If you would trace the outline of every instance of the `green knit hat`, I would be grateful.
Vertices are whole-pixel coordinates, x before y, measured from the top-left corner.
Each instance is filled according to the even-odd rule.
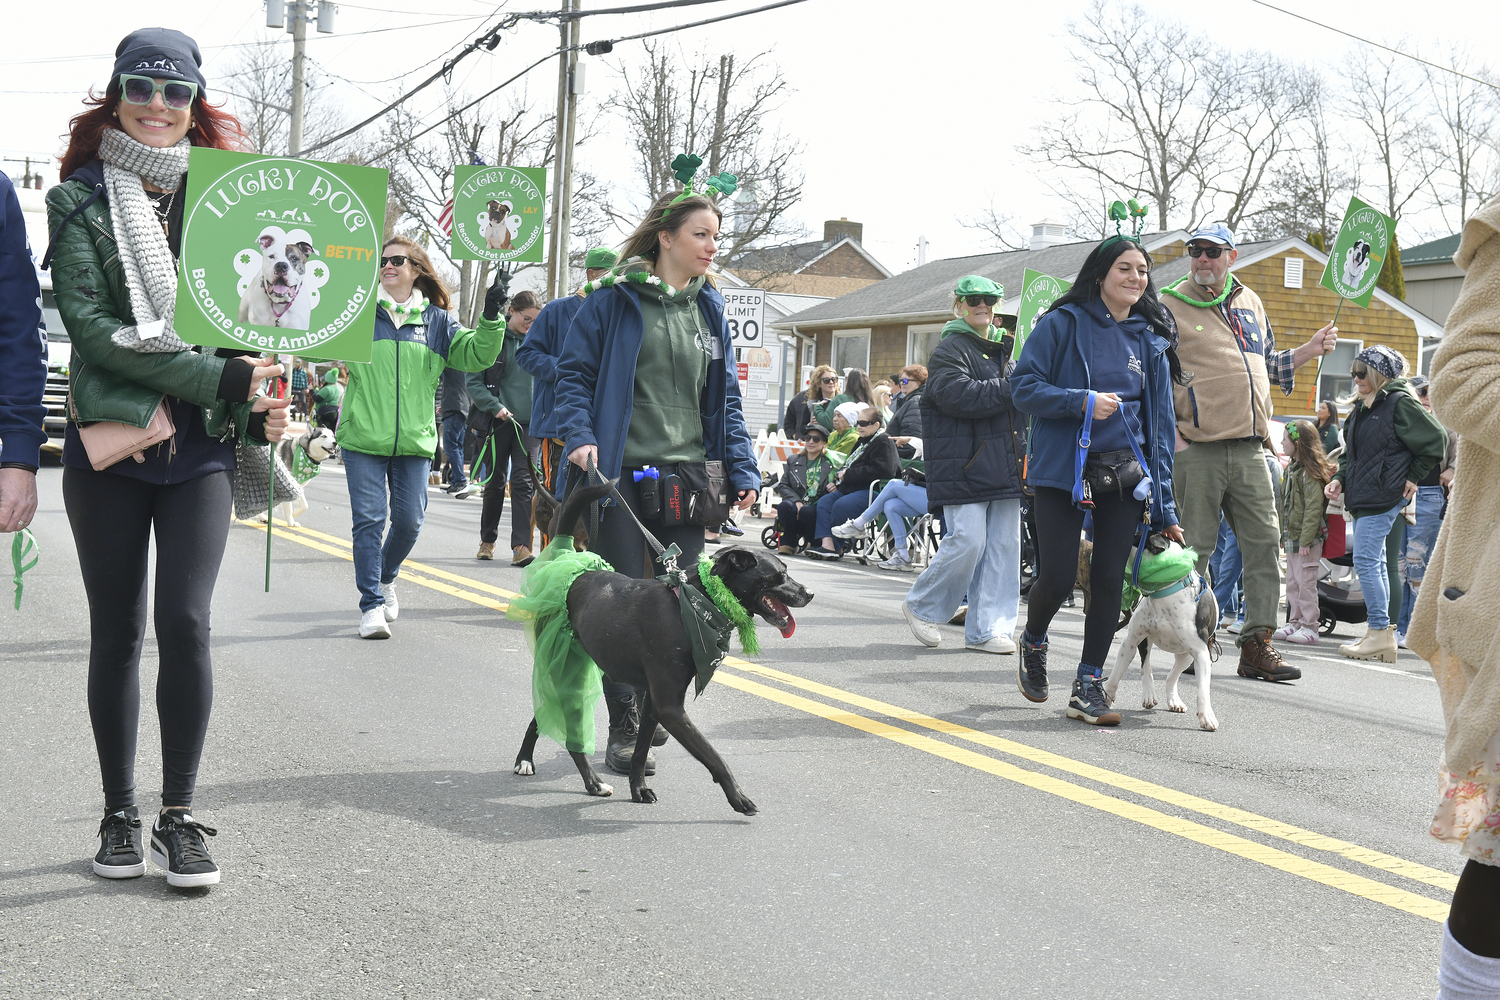
[[[337,383],[338,379],[338,371],[335,369],[331,369],[323,375],[322,381],[325,386],[330,386]]]
[[[587,270],[612,268],[618,261],[619,255],[616,251],[602,247],[597,247],[589,250],[586,255],[584,265]]]

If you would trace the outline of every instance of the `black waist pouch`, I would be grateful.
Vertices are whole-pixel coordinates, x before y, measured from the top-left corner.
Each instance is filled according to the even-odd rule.
[[[709,461],[702,463],[684,462],[677,464],[676,473],[681,480],[686,501],[686,523],[716,529],[728,518],[730,507],[723,461]]]
[[[1083,476],[1095,496],[1111,491],[1129,495],[1146,475],[1131,450],[1090,453],[1086,460]]]

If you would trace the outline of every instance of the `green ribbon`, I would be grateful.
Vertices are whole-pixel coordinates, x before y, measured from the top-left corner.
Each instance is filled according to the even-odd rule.
[[[20,610],[23,591],[23,577],[26,572],[36,567],[39,561],[40,550],[33,534],[28,528],[23,528],[13,534],[12,547],[12,558],[14,570],[14,585],[15,589],[14,608]]]

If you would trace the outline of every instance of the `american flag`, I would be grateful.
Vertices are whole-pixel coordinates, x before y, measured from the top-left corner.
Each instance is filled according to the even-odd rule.
[[[453,220],[453,200],[451,196],[443,206],[438,219],[438,223],[445,235],[451,236]],[[470,165],[485,166],[484,160],[479,156],[475,150],[471,150],[471,156]]]

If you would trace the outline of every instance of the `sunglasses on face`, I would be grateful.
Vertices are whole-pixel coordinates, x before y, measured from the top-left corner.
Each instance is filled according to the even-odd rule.
[[[388,265],[400,268],[405,265],[408,259],[407,255],[392,255],[394,256],[382,257],[379,264],[382,268]]]
[[[836,376],[825,376],[819,380],[824,384],[836,384],[838,380]]]
[[[878,426],[881,422],[878,420],[857,420],[857,426],[861,427]]]
[[[1359,367],[1357,368],[1351,368],[1351,376],[1356,379],[1368,379],[1369,373],[1369,368]]]
[[[1229,248],[1216,246],[1207,247],[1195,246],[1189,246],[1187,250],[1189,256],[1195,259],[1206,255],[1210,259],[1217,259]]]
[[[144,106],[151,103],[156,93],[161,93],[165,104],[169,108],[180,110],[190,107],[197,94],[197,85],[191,82],[169,81],[158,83],[150,77],[128,74],[121,74],[120,79],[122,97],[128,103]]]
[[[977,308],[983,306],[993,307],[998,303],[999,297],[992,295],[970,295],[965,297],[964,302],[971,308]]]
[[[898,384],[905,386],[909,384],[914,380],[907,378],[902,378],[898,380]]]

